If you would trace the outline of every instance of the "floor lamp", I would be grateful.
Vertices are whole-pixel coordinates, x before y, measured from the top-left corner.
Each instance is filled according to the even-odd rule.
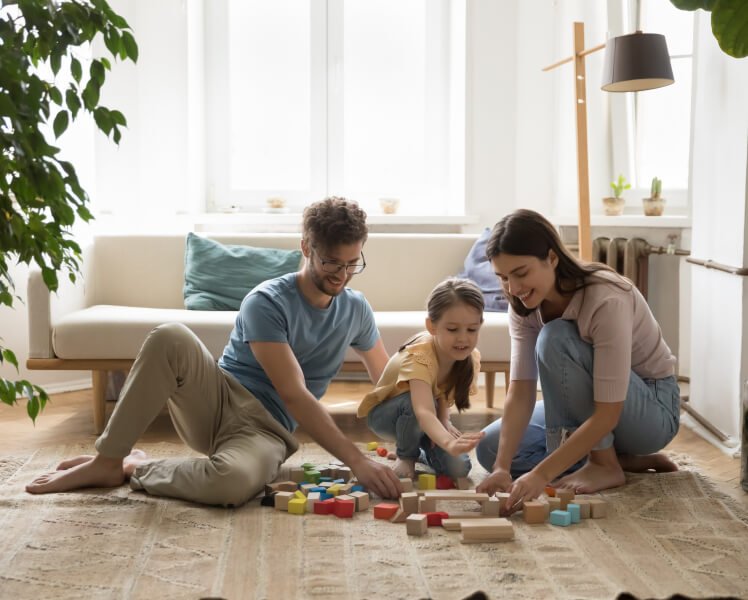
[[[574,55],[546,67],[542,71],[549,71],[569,62],[574,62],[578,185],[578,216],[579,256],[584,262],[592,259],[592,249],[590,225],[589,176],[588,160],[585,55],[605,49],[602,89],[609,92],[632,92],[658,88],[672,84],[674,80],[665,38],[660,34],[636,32],[632,34],[611,38],[606,43],[584,50],[584,23],[574,22]]]

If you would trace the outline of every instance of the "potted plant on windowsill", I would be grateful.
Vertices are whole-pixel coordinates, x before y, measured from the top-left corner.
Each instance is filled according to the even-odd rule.
[[[654,176],[651,186],[651,196],[648,198],[643,198],[643,208],[645,216],[659,216],[663,213],[665,205],[665,199],[661,197],[662,181],[658,178]]]
[[[630,189],[631,185],[627,183],[623,175],[620,173],[616,181],[610,183],[611,188],[613,189],[614,195],[613,197],[607,197],[603,198],[603,202],[605,214],[609,216],[617,216],[622,214],[625,203],[625,199],[621,196],[624,190]]]

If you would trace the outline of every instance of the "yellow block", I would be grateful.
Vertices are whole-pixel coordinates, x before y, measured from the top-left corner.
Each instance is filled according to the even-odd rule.
[[[377,442],[371,442],[367,443],[367,450],[370,451],[374,451],[379,447],[379,443]]]
[[[306,500],[306,495],[300,490],[296,490],[294,493],[295,498],[298,499],[303,499],[305,502]]]
[[[306,499],[304,496],[304,499],[300,498],[294,498],[288,502],[288,512],[290,513],[302,515],[305,513],[306,505]]]
[[[436,479],[435,475],[429,474],[420,474],[418,478],[418,490],[436,490]]]
[[[339,484],[335,484],[327,488],[327,493],[332,495],[333,496],[337,496],[340,494],[342,486],[339,485]]]

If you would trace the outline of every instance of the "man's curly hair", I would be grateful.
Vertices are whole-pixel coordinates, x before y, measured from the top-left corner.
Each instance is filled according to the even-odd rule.
[[[311,247],[327,249],[343,244],[344,245],[353,244],[359,242],[366,242],[368,235],[368,228],[366,224],[366,214],[355,201],[351,201],[341,197],[328,197],[321,201],[313,203],[305,208],[303,214],[303,238]]]

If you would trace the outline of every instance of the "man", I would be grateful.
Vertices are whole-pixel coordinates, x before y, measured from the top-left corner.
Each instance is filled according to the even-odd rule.
[[[301,246],[305,261],[301,270],[263,283],[245,296],[228,343],[218,365],[200,340],[185,326],[173,323],[159,326],[150,333],[136,359],[108,425],[96,443],[97,455],[76,457],[60,464],[56,472],[40,476],[25,488],[29,493],[53,493],[88,487],[116,487],[129,478],[131,487],[156,495],[174,497],[206,504],[239,505],[254,497],[266,483],[274,479],[282,462],[299,447],[292,433],[298,422],[323,447],[349,466],[365,488],[382,497],[398,497],[400,490],[399,481],[391,469],[367,458],[347,439],[318,401],[342,363],[347,347],[352,346],[362,359],[373,382],[378,381],[388,358],[374,321],[371,308],[361,293],[345,288],[351,278],[365,268],[363,249],[368,233],[364,212],[354,203],[334,196],[305,208]],[[206,457],[154,460],[131,448],[167,403],[175,428],[185,443]]]

